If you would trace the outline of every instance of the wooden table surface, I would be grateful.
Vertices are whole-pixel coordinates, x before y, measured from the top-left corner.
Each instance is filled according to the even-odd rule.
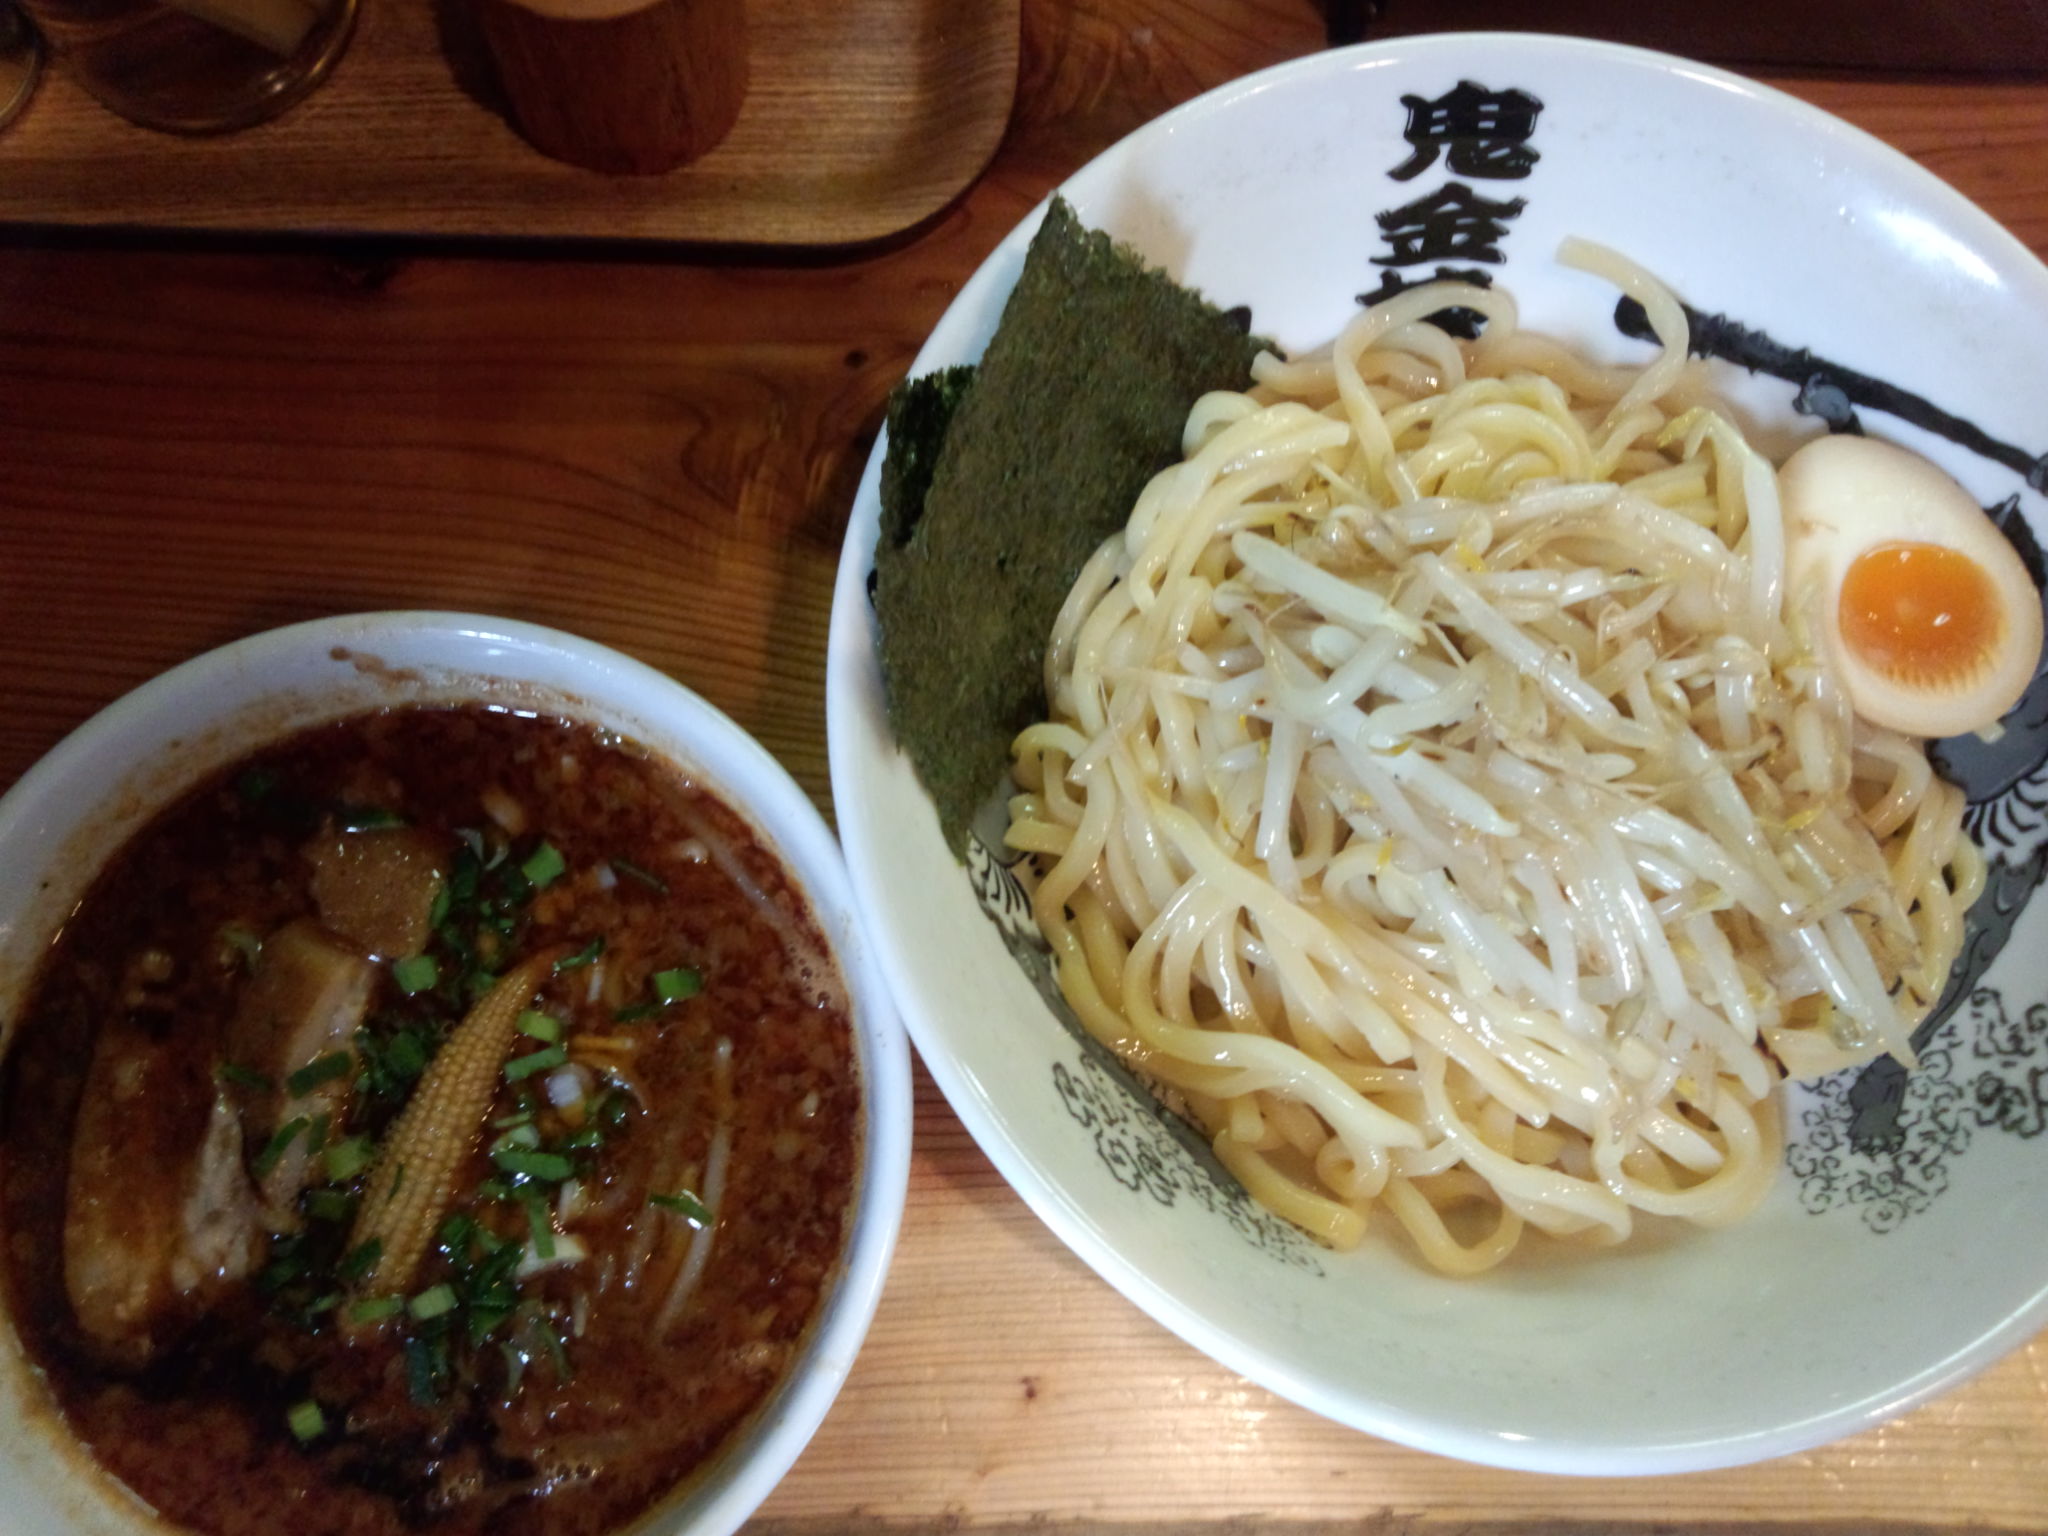
[[[340,246],[136,247],[0,235],[0,786],[105,702],[187,655],[263,627],[343,610],[419,606],[467,608],[568,627],[661,666],[739,718],[828,806],[822,682],[831,582],[851,497],[888,391],[965,277],[1047,188],[1126,130],[1214,84],[1323,45],[1323,17],[1311,0],[1026,0],[1017,114],[996,163],[962,201],[890,249],[819,257]],[[1465,1467],[1335,1427],[1237,1378],[1169,1335],[1101,1282],[1030,1216],[921,1076],[909,1207],[891,1283],[852,1379],[811,1447],[750,1528],[774,1536],[846,1531],[1585,1532],[2048,1530],[2048,1337],[1932,1406],[1837,1446],[1734,1472],[1629,1481],[1551,1479]],[[2037,251],[2048,252],[2048,83],[1780,77],[1778,83],[1890,140],[1980,203]]]

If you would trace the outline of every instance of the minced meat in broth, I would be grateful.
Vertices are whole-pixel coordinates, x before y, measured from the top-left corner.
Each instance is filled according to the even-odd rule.
[[[471,707],[388,710],[311,731],[223,773],[160,817],[103,872],[46,959],[13,1040],[4,1090],[6,1269],[12,1316],[70,1425],[102,1464],[170,1518],[208,1532],[598,1532],[630,1520],[688,1476],[760,1402],[792,1360],[837,1263],[856,1169],[859,1102],[845,996],[803,902],[774,858],[720,801],[629,744],[581,725]],[[436,1126],[402,1114],[415,1100],[438,1105]],[[461,1092],[456,1058],[488,1062]]]

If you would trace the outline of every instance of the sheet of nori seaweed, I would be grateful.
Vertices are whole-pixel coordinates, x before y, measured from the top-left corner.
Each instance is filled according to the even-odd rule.
[[[923,512],[925,499],[951,419],[978,374],[975,365],[955,365],[903,383],[892,392],[887,408],[886,423],[889,446],[880,477],[881,543],[889,549],[899,548],[909,539]]]
[[[1187,411],[1209,389],[1244,387],[1260,343],[1250,336],[1245,311],[1224,312],[1079,221],[1064,200],[1055,199],[1028,252],[1024,268],[971,386],[962,383],[920,505],[886,508],[872,587],[891,722],[935,803],[948,843],[962,854],[970,820],[1007,771],[1013,736],[1044,712],[1042,655],[1053,621],[1077,573],[1105,537],[1122,524],[1147,480],[1177,457]],[[896,490],[916,484],[915,474],[902,474]]]

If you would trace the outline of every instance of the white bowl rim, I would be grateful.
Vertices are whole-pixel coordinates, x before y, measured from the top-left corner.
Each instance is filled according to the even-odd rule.
[[[836,1275],[806,1333],[796,1373],[785,1378],[706,1468],[660,1500],[627,1528],[659,1536],[687,1509],[691,1536],[725,1536],[743,1523],[794,1465],[839,1395],[876,1312],[900,1231],[908,1184],[912,1117],[908,1043],[851,889],[840,846],[815,805],[778,760],[731,718],[685,684],[619,650],[565,631],[523,621],[445,610],[382,610],[340,614],[259,631],[193,656],[124,693],[70,731],[0,797],[0,848],[31,832],[34,819],[53,804],[62,823],[66,784],[78,769],[160,717],[203,705],[209,687],[223,672],[276,658],[375,646],[382,639],[435,637],[479,650],[494,643],[528,654],[553,654],[578,668],[578,698],[598,709],[636,693],[690,745],[712,747],[730,766],[716,772],[704,761],[689,762],[790,868],[837,960],[848,995],[863,1096],[863,1142],[854,1200]],[[452,678],[492,682],[488,664],[459,655],[446,664]],[[153,812],[184,787],[175,772],[144,792]],[[123,1489],[93,1464],[102,1495]],[[251,708],[242,705],[228,712],[229,736]],[[18,1358],[22,1350],[9,1319],[5,1347]],[[62,1434],[61,1420],[52,1412],[47,1431]],[[84,1467],[91,1459],[79,1451],[69,1458]]]
[[[891,923],[876,922],[873,936],[908,1031],[928,1072],[1004,1179],[1065,1245],[1125,1298],[1181,1339],[1260,1386],[1338,1423],[1396,1443],[1481,1465],[1573,1476],[1647,1476],[1722,1469],[1809,1450],[1887,1421],[1959,1384],[2004,1356],[2048,1321],[2048,1289],[1961,1348],[1886,1392],[1793,1423],[1737,1434],[1636,1446],[1549,1441],[1526,1444],[1470,1427],[1414,1417],[1385,1402],[1331,1392],[1293,1364],[1183,1302],[1133,1258],[1098,1240],[1070,1193],[1037,1173],[1023,1147],[989,1124],[970,1076],[927,1034],[912,947]],[[1248,97],[1373,62],[1425,61],[1484,48],[1510,48],[1557,60],[1596,60],[1723,90],[1788,119],[1788,126],[1835,141],[1884,163],[1887,173],[1943,208],[1971,245],[2026,279],[2041,306],[2048,309],[2048,269],[2019,238],[1945,181],[1880,138],[1785,91],[1726,69],[1649,48],[1551,33],[1494,30],[1420,34],[1350,45],[1287,61],[1219,85],[1140,126],[1064,178],[1004,235],[957,294],[910,365],[908,378],[957,359],[934,344],[950,318],[994,284],[992,273],[1026,244],[1056,196],[1142,153],[1190,122],[1228,112]],[[855,892],[868,910],[883,910],[866,862],[879,846],[869,803],[854,788],[860,716],[851,690],[828,676],[827,716],[836,813]],[[873,506],[888,439],[884,430],[870,454],[842,550],[829,647],[830,673],[873,664],[868,638],[846,614],[865,607],[876,525],[862,510]]]

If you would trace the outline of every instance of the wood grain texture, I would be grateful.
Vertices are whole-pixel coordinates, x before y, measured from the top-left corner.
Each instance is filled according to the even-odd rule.
[[[621,647],[695,686],[762,738],[822,805],[829,800],[823,725],[824,642],[838,542],[883,400],[962,281],[1041,194],[1118,134],[1204,87],[1319,45],[1322,18],[1311,0],[1027,0],[1019,110],[999,158],[970,194],[898,250],[814,261],[591,262],[98,251],[0,244],[0,783],[9,783],[64,732],[123,690],[195,651],[265,626],[350,608],[461,606],[560,625]],[[2040,1340],[1937,1403],[1837,1446],[1738,1471],[1633,1481],[1552,1479],[1461,1466],[1338,1428],[1251,1386],[1161,1330],[1086,1269],[1022,1206],[921,1073],[910,1205],[887,1295],[847,1388],[812,1446],[753,1523],[753,1536],[1195,1532],[1202,1536],[1852,1536],[2048,1529],[2048,1341]],[[1783,83],[1918,156],[2038,250],[2048,249],[2048,87],[1978,83],[1794,79]]]
[[[2004,1361],[1969,1387],[1885,1427],[1816,1452],[1726,1472],[1631,1480],[1552,1478],[1459,1465],[1342,1429],[1251,1385],[1159,1330],[1070,1255],[1012,1195],[921,1074],[911,1201],[902,1243],[869,1344],[810,1451],[761,1512],[751,1536],[817,1536],[857,1513],[862,1531],[929,1531],[939,1520],[982,1531],[1263,1533],[1279,1536],[1647,1532],[1736,1532],[1765,1536],[1814,1521],[1822,1531],[2040,1530],[2048,1513],[2048,1339]]]
[[[782,276],[747,269],[588,268],[537,288],[533,270],[491,261],[362,269],[312,260],[180,257],[148,264],[148,282],[125,254],[15,253],[0,268],[0,453],[6,457],[0,648],[16,669],[0,737],[0,771],[9,781],[87,710],[187,654],[261,627],[345,609],[428,606],[479,610],[577,629],[677,673],[765,740],[823,800],[822,646],[842,520],[883,396],[913,347],[895,328],[932,323],[944,296],[893,309],[855,266]]]
[[[149,133],[112,116],[56,71],[0,142],[0,222],[216,230],[580,237],[785,245],[844,245],[886,238],[924,220],[959,194],[986,164],[1002,136],[1015,93],[1020,0],[755,0],[749,9],[752,77],[737,124],[710,154],[665,176],[612,177],[549,160],[525,143],[491,103],[490,77],[472,62],[474,43],[451,0],[365,0],[353,43],[325,86],[279,120],[225,138],[183,139]]]
[[[731,130],[745,101],[749,68],[745,0],[655,0],[615,16],[553,16],[513,0],[469,0],[469,8],[485,41],[509,116],[527,140],[552,158],[604,172],[666,173],[704,154]]]

